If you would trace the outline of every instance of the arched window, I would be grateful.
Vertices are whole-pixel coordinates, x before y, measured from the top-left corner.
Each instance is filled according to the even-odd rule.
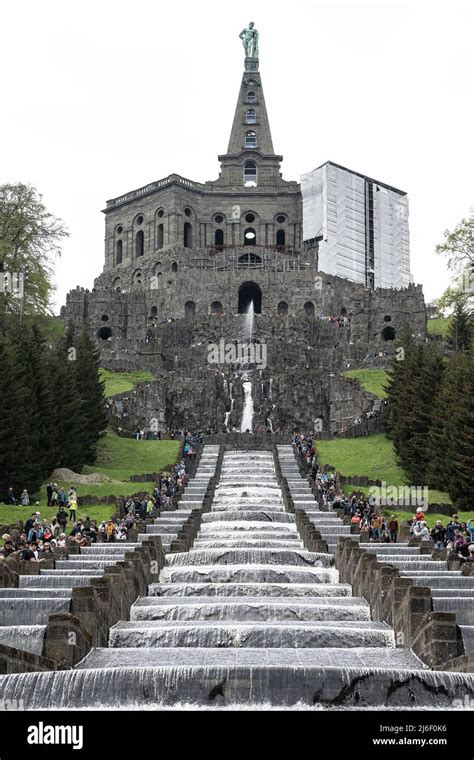
[[[254,268],[261,268],[261,264],[262,262],[261,257],[254,253],[248,253],[240,256],[238,262],[238,268],[245,268],[249,267]]]
[[[283,301],[278,304],[278,315],[283,316],[289,315],[288,314],[288,303]]]
[[[282,229],[278,229],[276,235],[276,246],[279,247],[284,247],[285,245],[285,231]]]
[[[144,234],[143,230],[139,230],[136,234],[136,244],[135,249],[136,257],[143,256],[144,252]]]
[[[307,316],[312,317],[310,316],[314,316],[315,310],[314,303],[309,301],[304,304],[304,310]]]
[[[245,147],[248,148],[255,148],[257,145],[257,139],[256,132],[252,130],[250,130],[246,132],[245,141]]]
[[[256,111],[253,109],[249,109],[246,113],[246,123],[249,124],[255,124],[257,121],[256,115]]]
[[[150,317],[152,318],[156,318],[158,315],[158,310],[157,306],[152,306],[151,308]]]
[[[245,230],[244,235],[244,246],[255,246],[256,244],[256,234],[255,229],[249,227]]]
[[[257,97],[255,93],[256,92],[250,91],[247,93],[247,97],[246,99],[248,103],[253,103],[257,102]]]
[[[214,238],[214,242],[216,247],[218,248],[222,248],[224,244],[224,232],[222,229],[218,229],[215,231]]]
[[[223,313],[223,309],[222,304],[220,301],[213,301],[211,304],[211,314],[215,315],[219,315]]]
[[[250,160],[245,162],[244,167],[244,187],[253,187],[257,186],[257,166],[255,161]]]
[[[172,262],[171,267],[171,272],[175,273],[178,272],[178,266],[177,262]]]
[[[121,279],[120,277],[116,277],[113,281],[112,285],[112,289],[115,289],[120,290],[121,284]]]
[[[160,223],[157,228],[157,248],[160,249],[163,247],[164,241],[164,227],[163,223]]]
[[[155,276],[159,274],[161,274],[162,268],[162,263],[161,261],[157,261],[153,269],[153,273]]]
[[[193,239],[192,232],[192,224],[189,222],[185,222],[184,225],[184,230],[183,239],[184,247],[191,248],[192,248],[193,242],[192,237]]]
[[[142,274],[141,270],[137,270],[133,273],[132,280],[133,285],[140,286],[142,285]]]
[[[340,313],[340,314],[342,317],[346,317],[347,315],[347,309],[344,307],[342,307]]]
[[[122,240],[118,240],[116,244],[116,265],[122,263],[123,257],[123,242]]]
[[[194,301],[189,300],[185,304],[184,308],[185,312],[185,318],[192,319],[195,317],[196,305]]]

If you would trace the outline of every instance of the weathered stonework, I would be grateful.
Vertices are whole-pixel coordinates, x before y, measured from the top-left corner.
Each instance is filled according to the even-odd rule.
[[[318,239],[302,242],[302,201],[299,183],[282,179],[279,156],[274,151],[259,71],[243,75],[227,152],[219,156],[221,170],[217,180],[199,184],[175,174],[107,202],[105,212],[105,264],[92,292],[77,288],[69,293],[62,315],[80,328],[85,324],[101,345],[103,365],[112,370],[149,370],[157,379],[114,401],[109,410],[120,426],[164,429],[176,427],[227,429],[240,428],[243,404],[242,367],[208,363],[208,343],[242,341],[246,307],[253,299],[256,313],[253,339],[267,346],[267,368],[250,367],[254,405],[254,429],[313,429],[316,419],[322,420],[324,433],[338,433],[372,410],[374,398],[341,376],[346,368],[386,366],[393,351],[393,340],[407,322],[415,336],[426,336],[426,313],[421,286],[412,286],[403,290],[372,290],[344,279],[318,272]],[[330,315],[347,317],[348,323],[341,327],[326,320]]]

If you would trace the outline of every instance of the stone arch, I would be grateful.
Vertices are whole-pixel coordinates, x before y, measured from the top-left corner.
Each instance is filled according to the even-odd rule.
[[[309,301],[304,304],[304,310],[306,314],[306,316],[310,317],[314,317],[315,311],[314,303],[310,301]]]
[[[137,231],[135,239],[135,257],[139,257],[144,255],[144,231],[140,229]]]
[[[383,340],[386,341],[391,341],[395,340],[396,335],[396,331],[395,330],[392,326],[388,325],[382,329],[381,334]]]
[[[183,229],[183,246],[187,248],[193,248],[193,227],[191,222],[185,222]]]
[[[163,266],[161,261],[157,261],[154,266],[153,269],[153,273],[155,276],[159,274],[161,274]]]
[[[260,286],[256,283],[252,281],[246,281],[241,284],[238,291],[238,313],[246,313],[251,302],[253,301],[254,305],[254,313],[261,313],[262,305],[262,292]]]
[[[211,315],[219,315],[223,314],[223,307],[221,302],[217,300],[216,300],[211,303],[210,311],[211,310]]]
[[[286,238],[286,234],[284,229],[278,229],[276,233],[276,246],[279,247],[283,247],[285,246]]]
[[[340,311],[340,316],[345,317],[347,316],[347,309],[346,307],[342,307]]]
[[[102,326],[98,329],[97,333],[97,337],[101,340],[106,340],[112,337],[112,329],[108,326]]]
[[[221,229],[217,229],[215,230],[214,239],[214,243],[215,247],[220,248],[224,247],[224,231]]]
[[[257,236],[256,231],[254,227],[247,227],[244,232],[244,240],[243,242],[244,246],[257,246]]]
[[[172,261],[170,269],[171,269],[171,272],[176,273],[178,272],[178,264],[176,261]]]
[[[289,310],[288,303],[284,301],[281,301],[278,305],[277,311],[279,316],[287,316]]]
[[[160,222],[157,227],[157,232],[156,245],[157,249],[159,249],[163,248],[164,242],[164,227],[163,223]]]
[[[112,289],[119,289],[121,286],[121,278],[119,277],[117,277],[113,280],[112,285]]]
[[[191,300],[189,300],[185,302],[184,308],[185,318],[191,319],[195,319],[196,306],[195,302]],[[211,312],[212,310],[212,304],[211,306]]]
[[[156,305],[155,305],[151,307],[150,316],[150,318],[156,318],[158,315],[158,309]]]
[[[135,286],[140,286],[142,285],[143,275],[142,271],[140,269],[136,269],[138,270],[135,270],[132,276],[132,284]]]
[[[257,254],[253,252],[249,252],[241,255],[238,260],[238,268],[260,268],[262,263],[261,257]]]

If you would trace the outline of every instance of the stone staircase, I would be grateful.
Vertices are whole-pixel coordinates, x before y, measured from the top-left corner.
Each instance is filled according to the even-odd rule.
[[[372,620],[366,599],[353,597],[350,585],[340,582],[332,554],[307,550],[297,527],[297,516],[285,509],[285,498],[275,470],[280,465],[295,505],[308,506],[325,531],[325,538],[332,547],[340,534],[338,518],[319,511],[308,483],[296,475],[287,446],[279,449],[279,464],[269,451],[226,451],[210,510],[203,512],[199,531],[191,551],[167,553],[159,583],[151,583],[148,596],[137,599],[131,610],[130,620],[121,620],[110,631],[108,648],[94,648],[73,671],[5,676],[0,679],[0,687],[7,699],[22,699],[27,709],[44,708],[144,707],[161,708],[190,706],[203,708],[234,707],[351,708],[446,707],[474,692],[474,677],[463,674],[430,671],[410,650],[397,647],[393,629],[385,623]],[[201,508],[218,460],[218,450],[205,447],[195,480],[180,503],[184,513]],[[163,531],[158,520],[159,535],[176,535]]]

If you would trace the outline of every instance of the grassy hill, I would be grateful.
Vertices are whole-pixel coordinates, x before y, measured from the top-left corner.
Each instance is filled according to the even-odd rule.
[[[441,337],[446,338],[448,333],[450,322],[450,318],[439,318],[427,319],[427,330],[429,334],[443,336]]]
[[[402,469],[397,465],[392,443],[382,432],[371,436],[349,439],[337,439],[317,442],[317,448],[321,465],[328,464],[333,465],[342,475],[351,476],[365,476],[373,480],[378,479],[385,482],[388,486],[405,486],[405,475]],[[429,502],[434,503],[452,503],[447,493],[429,489]],[[349,485],[344,488],[347,493],[355,488]],[[357,487],[357,489],[367,494],[368,488]]]
[[[344,375],[349,378],[356,379],[364,390],[375,395],[379,398],[386,398],[387,394],[384,388],[388,381],[388,374],[386,370],[380,369],[355,369],[344,372]]]
[[[148,372],[143,371],[127,372],[118,373],[109,371],[102,368],[100,370],[100,377],[105,383],[105,388],[104,392],[107,397],[126,392],[131,390],[135,387],[137,383],[155,380],[155,376]]]

